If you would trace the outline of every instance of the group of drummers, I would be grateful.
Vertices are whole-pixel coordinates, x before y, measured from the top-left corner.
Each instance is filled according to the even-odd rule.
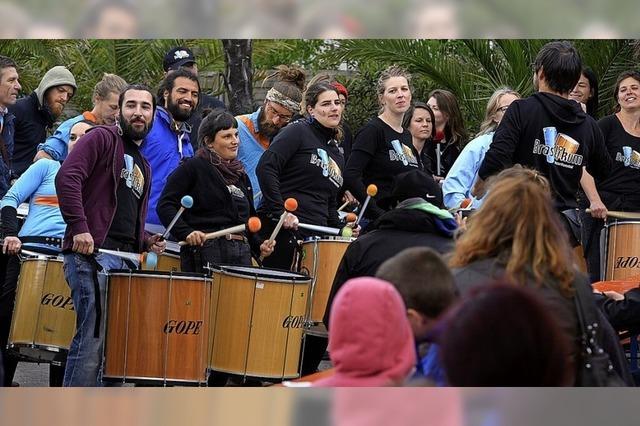
[[[595,121],[582,112],[580,104],[567,98],[583,68],[574,48],[566,41],[547,44],[535,60],[534,81],[539,92],[525,100],[504,91],[490,100],[486,117],[493,126],[480,158],[462,167],[452,160],[468,161],[475,139],[460,154],[445,98],[436,92],[427,105],[412,102],[410,75],[396,66],[383,70],[376,87],[381,111],[353,137],[343,118],[348,92],[344,86],[323,74],[300,87],[297,71],[285,67],[257,113],[236,117],[224,109],[209,110],[189,138],[184,123],[196,111],[200,94],[196,76],[180,67],[165,78],[157,95],[144,85],[127,85],[118,95],[119,111],[115,125],[100,125],[81,119],[68,129],[68,154],[62,163],[46,158],[35,161],[8,190],[1,203],[3,254],[8,257],[2,297],[2,352],[6,386],[11,384],[18,359],[51,363],[51,385],[98,386],[106,382],[223,385],[236,378],[277,381],[315,372],[327,348],[327,331],[322,322],[336,288],[345,281],[335,273],[350,242],[393,207],[398,199],[397,177],[420,170],[427,179],[444,180],[445,204],[451,183],[461,182],[460,171],[472,177],[450,209],[457,211],[481,205],[484,179],[516,163],[534,168],[549,179],[556,205],[577,241],[590,241],[588,256],[593,256],[593,236],[583,237],[571,225],[578,222],[576,196],[580,182],[594,218],[606,218],[608,209],[635,209],[637,170],[640,165],[640,75],[636,71],[621,75],[614,94],[619,111],[601,125],[612,129],[605,142]],[[418,145],[411,130],[419,110],[428,112],[422,119],[431,124],[426,138],[435,147]],[[174,139],[157,139],[161,113],[166,117]],[[171,156],[153,160],[150,147],[159,141]],[[445,209],[420,205],[454,224]],[[557,64],[561,55],[575,56],[568,70]],[[28,213],[20,227],[18,208],[28,201]],[[421,195],[427,204],[442,193]],[[590,263],[589,273],[600,274]],[[165,167],[179,155],[174,167]]]

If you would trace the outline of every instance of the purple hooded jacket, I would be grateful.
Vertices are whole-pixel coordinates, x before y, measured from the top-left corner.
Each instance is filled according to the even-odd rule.
[[[56,188],[61,212],[67,225],[63,245],[64,252],[72,249],[74,236],[82,233],[90,233],[96,247],[100,247],[104,242],[116,211],[117,202],[116,194],[124,161],[124,142],[119,134],[117,126],[98,126],[89,130],[65,160],[56,177]],[[151,168],[142,155],[146,175],[142,204],[139,214],[138,252],[142,252],[145,241],[144,222],[147,214],[149,191],[151,179]]]

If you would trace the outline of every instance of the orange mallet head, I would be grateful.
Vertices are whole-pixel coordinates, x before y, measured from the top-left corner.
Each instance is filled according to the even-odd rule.
[[[296,211],[298,207],[298,203],[296,199],[292,198],[289,198],[285,200],[284,206],[286,211],[291,212]]]
[[[470,198],[466,198],[461,202],[460,207],[461,209],[465,209],[471,204],[472,200]]]
[[[353,222],[357,220],[357,215],[354,213],[351,212],[347,214],[345,218],[346,220],[346,222]]]
[[[250,217],[248,220],[247,226],[248,230],[252,233],[254,233],[258,232],[261,228],[261,220],[257,217],[253,216],[255,217]]]
[[[373,197],[375,197],[378,191],[378,189],[376,185],[375,184],[371,184],[367,186],[367,190],[366,191],[368,196]]]

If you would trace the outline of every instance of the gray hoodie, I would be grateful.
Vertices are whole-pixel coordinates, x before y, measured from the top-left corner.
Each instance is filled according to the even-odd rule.
[[[75,79],[71,72],[64,66],[55,66],[46,72],[35,91],[40,106],[44,106],[44,93],[50,88],[63,85],[71,85],[74,89],[74,94],[77,89],[77,87]]]

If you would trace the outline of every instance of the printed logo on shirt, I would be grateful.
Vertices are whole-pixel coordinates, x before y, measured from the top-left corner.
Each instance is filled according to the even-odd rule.
[[[576,154],[581,144],[571,137],[562,133],[558,133],[555,127],[543,127],[544,141],[544,145],[539,139],[535,139],[533,149],[534,154],[546,156],[547,163],[556,165],[562,167],[572,169],[576,166],[581,166],[583,163],[583,155]]]
[[[391,162],[398,161],[402,162],[406,166],[410,165],[414,167],[418,167],[418,161],[410,147],[402,143],[397,139],[390,142],[393,148],[394,149],[389,150],[389,159]]]
[[[121,179],[124,179],[126,186],[132,190],[134,194],[137,199],[141,199],[144,188],[144,177],[142,172],[138,165],[135,164],[133,157],[125,153],[124,158],[124,167],[121,173]]]
[[[241,189],[234,185],[227,185],[227,188],[232,197],[240,198],[244,198],[246,196],[245,195]]]
[[[640,168],[640,153],[634,150],[629,146],[622,146],[623,153],[617,152],[615,160],[623,163],[625,167],[629,167],[633,168],[638,169]]]
[[[317,148],[317,154],[315,153],[311,155],[310,164],[313,164],[321,168],[323,176],[328,177],[331,182],[337,187],[340,188],[343,184],[343,179],[341,171],[338,165],[334,160],[330,158],[327,152],[321,148]]]

